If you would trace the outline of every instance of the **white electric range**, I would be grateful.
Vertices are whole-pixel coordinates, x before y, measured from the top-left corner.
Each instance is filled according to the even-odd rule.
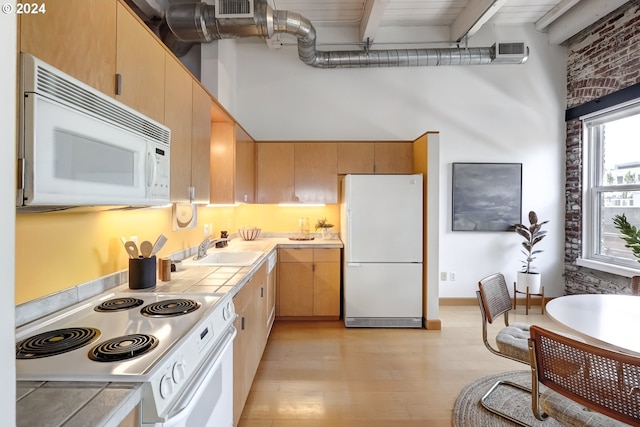
[[[16,329],[16,380],[134,382],[143,383],[142,414],[142,425],[165,426],[200,425],[232,426],[232,343],[236,333],[232,324],[236,316],[231,295],[186,293],[123,292],[109,294],[88,300]],[[198,397],[208,395],[206,401]],[[209,409],[203,415],[202,407]]]

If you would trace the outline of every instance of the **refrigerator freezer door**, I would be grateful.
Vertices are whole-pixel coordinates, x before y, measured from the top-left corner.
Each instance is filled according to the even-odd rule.
[[[347,223],[346,227],[347,233],[346,252],[347,262],[422,262],[423,222],[423,184],[422,175],[347,175],[345,179],[345,193]]]
[[[413,318],[422,319],[422,264],[416,263],[405,264],[399,263],[378,263],[372,264],[350,263],[345,265],[344,304],[344,316],[348,327],[350,318]]]

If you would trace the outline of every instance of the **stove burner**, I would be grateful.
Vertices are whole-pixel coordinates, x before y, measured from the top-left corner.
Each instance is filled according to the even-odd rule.
[[[16,359],[30,359],[41,358],[60,354],[71,351],[86,345],[96,340],[100,334],[99,329],[84,327],[73,327],[71,328],[57,329],[38,334],[28,338],[22,341],[16,345]]]
[[[113,312],[126,310],[137,307],[143,304],[144,300],[130,297],[122,297],[108,300],[103,302],[94,308],[95,311],[100,312]]]
[[[91,360],[102,362],[120,361],[130,359],[144,354],[156,347],[158,343],[158,339],[154,335],[138,334],[132,334],[111,339],[103,342],[95,346],[89,351],[88,355]]]
[[[189,313],[200,308],[200,303],[192,300],[184,299],[170,299],[149,304],[141,309],[141,314],[146,316],[155,317],[162,317],[177,316]]]

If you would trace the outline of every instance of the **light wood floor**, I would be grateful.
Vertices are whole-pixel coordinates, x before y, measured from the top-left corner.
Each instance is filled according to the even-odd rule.
[[[444,306],[439,309],[443,330],[387,329],[363,329],[345,328],[342,322],[276,322],[263,356],[238,427],[359,427],[450,426],[454,401],[463,387],[477,378],[503,371],[527,369],[525,365],[493,355],[482,345],[480,312],[477,306]],[[524,316],[524,307],[519,306],[516,312],[511,312],[510,322],[534,323],[559,330],[559,326],[541,313],[539,306],[532,307],[528,316]],[[492,324],[492,333],[505,324]]]

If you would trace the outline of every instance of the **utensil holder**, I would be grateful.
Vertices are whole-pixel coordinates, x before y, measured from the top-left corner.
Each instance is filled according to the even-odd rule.
[[[156,255],[148,258],[141,257],[129,259],[129,289],[142,289],[151,288],[156,285]]]

